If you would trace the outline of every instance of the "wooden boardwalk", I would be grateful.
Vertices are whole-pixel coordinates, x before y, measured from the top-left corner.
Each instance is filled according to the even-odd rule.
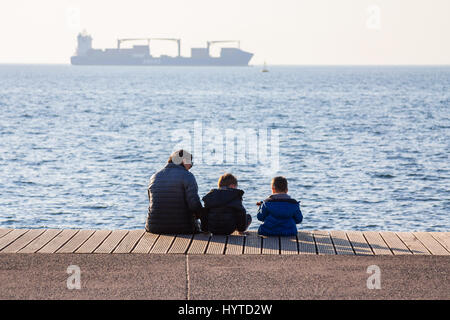
[[[247,254],[281,255],[304,254],[331,255],[443,255],[450,256],[450,232],[426,232],[348,231],[299,231],[296,237],[260,237],[253,231],[244,236],[234,234],[229,236],[199,234],[193,235],[160,235],[147,233],[143,230],[88,230],[66,229],[62,230],[54,229],[0,229],[0,253],[99,253],[108,254],[123,253],[160,254],[215,254],[236,255]]]

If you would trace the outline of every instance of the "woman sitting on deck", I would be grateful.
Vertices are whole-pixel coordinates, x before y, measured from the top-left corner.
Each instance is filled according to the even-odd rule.
[[[162,234],[190,234],[200,232],[199,227],[195,219],[200,217],[203,210],[198,194],[198,187],[194,175],[188,171],[192,168],[192,155],[188,152],[184,150],[180,150],[173,153],[170,157],[166,166],[151,177],[148,189],[149,202],[148,215],[145,228],[147,232]]]

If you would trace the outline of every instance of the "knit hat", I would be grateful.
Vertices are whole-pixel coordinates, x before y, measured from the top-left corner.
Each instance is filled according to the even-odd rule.
[[[183,161],[183,159],[185,164],[192,164],[192,158],[193,158],[192,154],[185,150],[181,149],[172,153],[169,159],[169,163],[170,161],[173,163],[178,165],[182,164]]]

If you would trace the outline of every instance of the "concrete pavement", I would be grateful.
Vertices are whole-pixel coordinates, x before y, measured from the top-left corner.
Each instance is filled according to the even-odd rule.
[[[0,299],[203,299],[450,299],[450,258],[443,256],[321,256],[311,255],[281,256],[259,255],[254,256],[135,254],[0,254]],[[68,290],[66,282],[70,275],[66,272],[69,265],[78,265],[81,270],[81,290]],[[381,273],[381,289],[367,289],[367,280],[371,275],[366,272],[369,265],[378,265]]]

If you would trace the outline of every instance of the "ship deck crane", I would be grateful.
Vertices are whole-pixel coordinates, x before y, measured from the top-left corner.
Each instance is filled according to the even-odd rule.
[[[177,42],[178,50],[178,57],[182,56],[181,55],[181,39],[171,38],[122,38],[117,40],[117,48],[120,49],[121,43],[127,41],[139,41],[144,40],[148,42],[148,46],[150,47],[150,41],[153,40],[173,41]]]
[[[214,44],[221,43],[237,43],[238,48],[240,49],[240,41],[238,40],[218,40],[216,41],[207,41],[207,49],[208,55],[210,52],[210,46]]]

